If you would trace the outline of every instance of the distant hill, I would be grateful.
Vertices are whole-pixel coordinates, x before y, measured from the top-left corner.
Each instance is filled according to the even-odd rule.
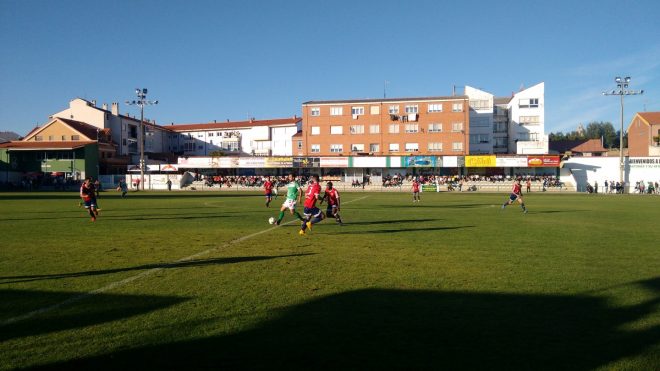
[[[0,143],[17,140],[18,140],[22,137],[18,134],[10,131],[0,131]]]

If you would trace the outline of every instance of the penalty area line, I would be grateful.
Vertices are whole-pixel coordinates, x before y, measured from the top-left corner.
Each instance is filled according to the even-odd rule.
[[[170,266],[196,259],[209,254],[215,251],[269,232],[274,230],[282,225],[269,228],[232,240],[222,245],[208,249],[180,259],[172,263],[164,263],[158,266],[130,277],[109,284],[100,288],[74,296],[68,299],[56,304],[38,309],[0,322],[0,326],[4,326],[19,322],[28,319],[37,315],[43,314],[80,301],[87,298],[125,285],[139,279],[147,277],[161,271]],[[360,198],[345,202],[347,204],[367,198],[370,196],[365,196]],[[286,225],[298,221],[294,219],[288,222],[281,224]]]

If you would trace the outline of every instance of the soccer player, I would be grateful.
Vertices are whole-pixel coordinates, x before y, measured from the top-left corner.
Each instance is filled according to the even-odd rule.
[[[275,224],[280,225],[285,213],[285,209],[289,209],[291,215],[295,215],[299,220],[304,221],[303,217],[295,210],[296,204],[300,202],[302,194],[302,188],[295,178],[294,174],[289,174],[287,178],[288,182],[287,187],[287,195],[286,199],[282,205],[280,211],[278,218]]]
[[[86,178],[80,188],[80,197],[82,198],[84,206],[88,211],[92,222],[95,222],[98,215],[98,212],[96,203],[95,190],[90,178]]]
[[[320,201],[320,204],[327,200],[326,216],[333,216],[338,224],[341,226],[343,223],[339,214],[340,208],[340,196],[338,190],[335,188],[333,188],[333,182],[327,182],[325,191],[323,196]]]
[[[271,182],[271,178],[266,176],[266,180],[263,187],[264,187],[266,200],[266,207],[269,207],[269,205],[272,200],[273,183]]]
[[[501,207],[502,211],[508,205],[512,204],[513,202],[517,200],[525,214],[528,213],[524,203],[522,192],[522,188],[520,179],[519,178],[515,180],[512,191],[509,198]]]
[[[304,214],[305,218],[301,225],[300,235],[305,235],[307,228],[311,231],[312,225],[318,223],[326,217],[320,209],[316,207],[316,202],[320,196],[321,188],[319,184],[319,180],[318,175],[312,175],[310,178],[310,183],[307,189],[304,206]]]
[[[413,201],[414,202],[419,202],[420,200],[420,194],[419,196],[420,190],[420,185],[419,181],[415,178],[414,178],[412,183]]]

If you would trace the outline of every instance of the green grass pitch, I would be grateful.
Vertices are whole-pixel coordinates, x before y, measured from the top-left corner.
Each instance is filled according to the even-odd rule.
[[[344,369],[581,369],[659,369],[660,361],[660,197],[533,193],[525,196],[529,213],[524,215],[516,204],[500,210],[507,194],[422,193],[422,202],[413,204],[409,193],[342,193],[344,227],[326,219],[305,236],[299,236],[297,221],[275,228],[266,221],[277,213],[282,197],[268,209],[260,192],[132,193],[124,200],[115,192],[105,192],[99,200],[102,212],[94,224],[78,205],[77,195],[69,193],[1,193],[0,203],[0,369],[43,367],[61,369]]]

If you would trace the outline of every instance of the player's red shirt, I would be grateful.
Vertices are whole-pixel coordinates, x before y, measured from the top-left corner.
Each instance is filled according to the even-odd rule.
[[[414,180],[412,184],[413,192],[419,192],[419,182],[415,181]]]
[[[94,189],[92,185],[86,186],[84,182],[81,186],[80,191],[80,197],[85,201],[90,201],[94,193]]]
[[[336,188],[330,189],[326,188],[325,193],[326,198],[327,196],[327,201],[329,205],[338,205],[339,203],[339,193]]]
[[[514,183],[512,191],[513,194],[520,195],[521,193],[521,185],[518,183]]]
[[[321,186],[317,183],[315,183],[308,186],[305,197],[304,207],[308,208],[312,208],[315,207],[316,202],[319,195],[321,191]]]
[[[264,184],[265,194],[269,194],[272,193],[272,187],[273,189],[272,181],[271,183],[268,179]]]

